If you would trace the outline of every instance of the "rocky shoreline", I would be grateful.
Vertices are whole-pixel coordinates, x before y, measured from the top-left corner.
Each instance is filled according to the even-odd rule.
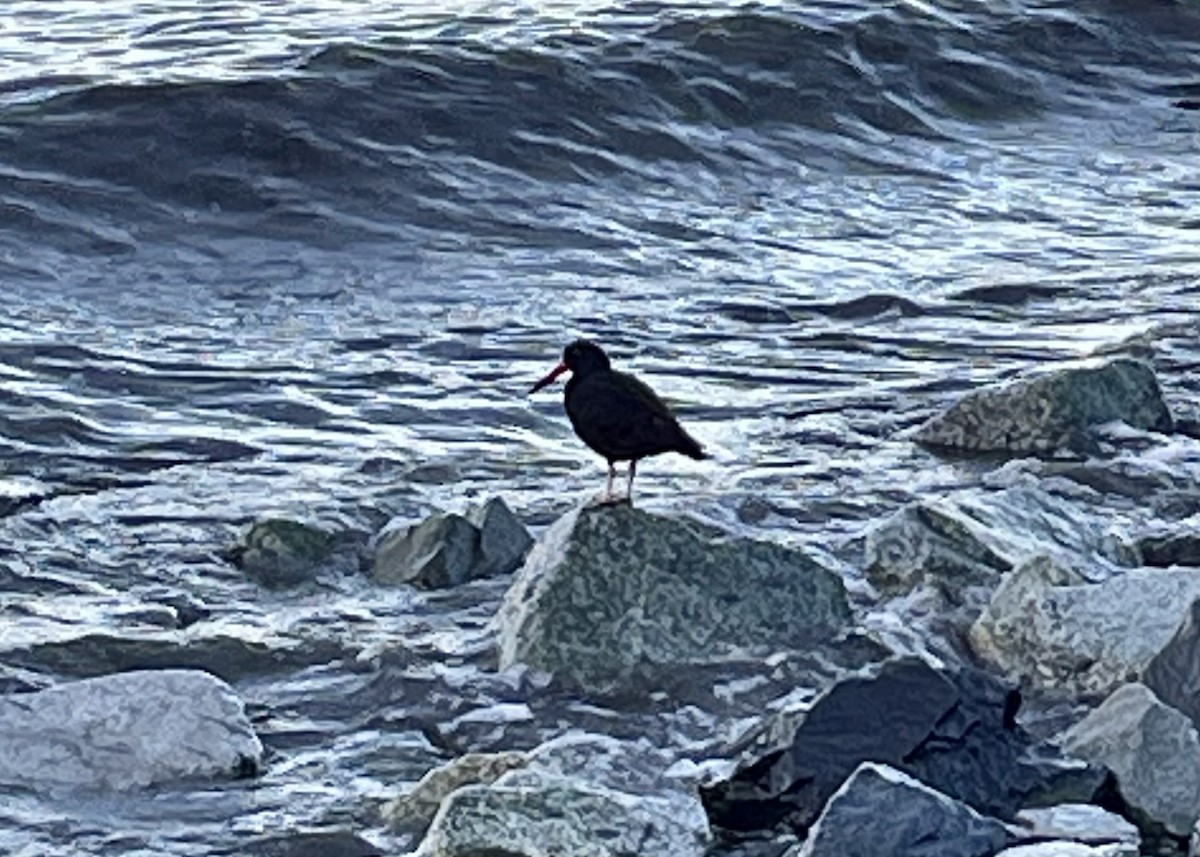
[[[904,507],[874,525],[860,546],[854,580],[809,550],[733,535],[683,516],[664,516],[624,505],[582,505],[533,537],[498,497],[459,513],[341,533],[284,517],[259,520],[226,559],[264,589],[302,588],[332,567],[367,576],[378,587],[452,592],[475,581],[509,581],[501,604],[481,630],[501,693],[489,719],[430,722],[423,728],[446,760],[341,831],[286,834],[250,843],[245,854],[380,854],[377,832],[437,857],[661,855],[1065,857],[1200,853],[1200,442],[1184,437],[1165,453],[1175,422],[1149,364],[1121,357],[1052,370],[973,393],[912,432],[912,440],[947,454],[979,457],[991,467],[983,487],[953,489]],[[0,783],[34,791],[136,791],[168,783],[253,778],[272,763],[254,716],[238,698],[238,684],[257,675],[338,660],[369,676],[382,662],[315,636],[281,647],[210,624],[201,608],[182,603],[164,611],[161,630],[135,637],[45,640],[0,650]],[[406,692],[380,691],[361,697],[365,718],[382,699],[403,709]]]

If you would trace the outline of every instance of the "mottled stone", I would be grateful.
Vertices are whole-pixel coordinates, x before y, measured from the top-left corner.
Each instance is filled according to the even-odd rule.
[[[366,840],[348,831],[328,831],[324,832],[292,833],[257,838],[243,842],[234,850],[217,852],[222,856],[235,857],[383,857],[392,853],[379,848]]]
[[[1192,601],[1175,633],[1163,648],[1153,657],[1143,673],[1142,682],[1154,692],[1160,700],[1186,714],[1200,728],[1200,599]]]
[[[520,662],[553,673],[565,683],[590,691],[632,690],[641,679],[653,684],[656,677],[682,665],[710,662],[747,650],[765,652],[820,644],[848,625],[850,612],[842,579],[802,553],[777,544],[737,538],[690,520],[659,516],[622,504],[587,507],[570,513],[552,525],[530,555],[507,594],[498,616],[501,667]]]
[[[79,681],[32,693],[0,698],[0,783],[43,791],[76,788],[108,790],[128,790],[190,778],[227,778],[252,774],[259,769],[263,748],[245,716],[242,703],[228,685],[205,672],[186,670],[163,670],[124,673]]]
[[[271,588],[285,588],[311,580],[333,553],[334,542],[331,535],[318,528],[296,521],[279,518],[272,518],[255,522],[243,536],[239,545],[231,551],[234,562],[262,585]]]
[[[833,795],[805,841],[787,853],[787,857],[989,857],[1009,843],[1011,838],[1006,826],[995,819],[983,816],[967,806],[886,765],[864,761]]]
[[[625,857],[636,853],[664,857],[701,857],[711,843],[707,822],[696,795],[663,775],[667,760],[650,747],[626,744],[597,736],[566,736],[533,751],[528,767],[506,773],[490,785],[468,785],[454,791],[444,800],[418,853],[449,857],[477,857],[494,854],[509,857]]]
[[[1016,846],[999,852],[995,857],[1136,857],[1140,853],[1136,847],[1121,843],[1091,846],[1073,841],[1049,841]]]
[[[464,786],[474,784],[490,784],[504,774],[528,764],[530,756],[522,752],[511,751],[495,753],[469,753],[430,771],[408,792],[387,804],[382,811],[384,821],[394,830],[424,830],[434,816],[443,800],[452,792]]]
[[[508,573],[519,566],[532,545],[533,539],[501,498],[493,498],[482,506],[470,508],[464,516],[452,513],[433,515],[416,525],[386,530],[378,538],[370,575],[377,581],[388,584],[409,583],[428,588],[456,586],[472,579]]]
[[[1200,532],[1181,532],[1172,534],[1147,536],[1138,541],[1145,565],[1164,568],[1175,566],[1182,566],[1200,568]]]
[[[1060,689],[1076,694],[1105,694],[1142,671],[1170,639],[1183,618],[1189,604],[1200,595],[1200,574],[1190,570],[1130,570],[1098,583],[1087,582],[1077,573],[1043,556],[1021,565],[1002,582],[969,632],[969,641],[975,653],[1011,676],[1047,689]]]
[[[1088,429],[1112,421],[1122,421],[1135,428],[1167,432],[1172,429],[1172,419],[1151,366],[1139,360],[1120,358],[1106,362],[1069,366],[969,393],[940,415],[931,419],[916,430],[915,439],[930,446],[977,452],[1039,453],[1061,450],[1089,452],[1095,445]]]
[[[1119,688],[1083,720],[1066,731],[1059,740],[1066,751],[1093,762],[1107,766],[1115,776],[1121,797],[1142,822],[1161,826],[1173,836],[1188,837],[1200,817],[1200,738],[1194,725],[1186,716],[1161,702],[1150,689],[1139,683],[1132,683]]]

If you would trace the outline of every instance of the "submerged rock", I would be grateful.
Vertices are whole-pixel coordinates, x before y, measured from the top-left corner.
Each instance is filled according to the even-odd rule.
[[[1073,841],[1049,841],[1016,846],[1001,851],[994,857],[1138,857],[1138,849],[1123,843],[1113,843],[1092,846]]]
[[[1184,713],[1200,728],[1200,598],[1193,601],[1187,611],[1184,619],[1169,642],[1152,658],[1142,677],[1142,682],[1155,693],[1160,700]]]
[[[1024,809],[1017,814],[1016,820],[1020,827],[1023,839],[1067,840],[1090,845],[1120,845],[1130,857],[1137,857],[1141,843],[1141,837],[1135,825],[1118,815],[1095,805],[1087,804],[1062,804],[1054,806]]]
[[[700,802],[690,790],[664,776],[669,760],[647,746],[623,744],[613,739],[573,735],[550,742],[531,753],[529,766],[506,773],[490,785],[467,785],[452,792],[442,804],[418,853],[450,857],[477,857],[488,854],[521,857],[621,857],[635,853],[663,857],[702,857],[712,840]]]
[[[1076,694],[1105,694],[1146,668],[1153,657],[1166,646],[1193,600],[1200,596],[1200,573],[1188,570],[1130,570],[1097,584],[1085,581],[1080,574],[1042,556],[1020,566],[1003,581],[969,632],[970,645],[977,655],[1010,675],[1047,689],[1061,689]]]
[[[242,703],[228,685],[207,673],[187,669],[131,672],[79,681],[30,694],[0,698],[0,783],[39,790],[72,789],[128,790],[190,778],[228,778],[255,774],[260,766],[263,748],[247,720]]]
[[[918,658],[900,658],[839,682],[800,713],[777,717],[796,721],[775,727],[774,734],[787,737],[785,745],[755,750],[743,758],[736,774],[701,791],[713,825],[743,831],[774,829],[782,823],[799,830],[812,824],[828,798],[861,762],[871,761],[889,764],[986,814],[1010,819],[1020,808],[1039,801],[1091,800],[1103,783],[1106,772],[1063,757],[1051,746],[1037,743],[1015,723],[1020,697],[998,680],[976,670],[941,673]]]
[[[316,527],[296,521],[282,518],[271,518],[255,522],[243,536],[240,543],[231,551],[231,557],[236,564],[263,585],[269,588],[284,588],[307,582],[312,579],[333,553],[334,541],[331,535]]]
[[[690,520],[655,515],[624,505],[586,507],[562,517],[545,533],[511,586],[498,615],[501,667],[520,662],[554,674],[562,681],[585,690],[606,693],[667,673],[678,666],[715,661],[746,650],[770,651],[817,645],[846,628],[851,615],[842,579],[802,553],[776,544],[737,538]]]
[[[1069,752],[1112,769],[1121,797],[1143,823],[1162,826],[1171,835],[1182,838],[1189,836],[1200,817],[1200,738],[1194,724],[1183,714],[1161,702],[1150,689],[1137,682],[1119,688],[1083,720],[1060,736],[1061,745]]]
[[[232,857],[381,857],[391,853],[378,848],[366,840],[348,831],[329,831],[327,832],[293,833],[257,838],[244,842],[234,851],[222,851],[218,853]]]
[[[434,515],[416,525],[383,532],[377,542],[370,576],[379,582],[391,584],[407,583],[430,588],[455,586],[472,579],[509,573],[518,567],[533,544],[533,538],[500,497],[493,498],[482,506],[470,508],[464,516],[452,513]]]
[[[1135,428],[1170,432],[1173,422],[1152,367],[1138,359],[1120,358],[1103,363],[1071,366],[969,393],[939,416],[934,417],[917,429],[914,439],[929,446],[976,452],[1032,453],[1057,451],[1090,452],[1096,444],[1089,431],[1094,426],[1120,420]]]
[[[1013,839],[1003,823],[979,814],[968,806],[886,765],[864,761],[832,796],[803,844],[787,852],[787,857],[990,857]]]

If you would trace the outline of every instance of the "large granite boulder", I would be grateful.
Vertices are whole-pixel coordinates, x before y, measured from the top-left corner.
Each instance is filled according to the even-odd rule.
[[[678,666],[710,662],[738,653],[808,647],[830,639],[849,624],[850,610],[841,578],[799,551],[773,543],[737,538],[690,520],[659,516],[623,504],[587,507],[571,512],[552,525],[531,553],[506,596],[498,616],[501,667],[520,662],[551,673],[564,682],[587,691],[609,692],[666,674]]]
[[[1200,817],[1200,740],[1195,725],[1183,714],[1161,702],[1150,689],[1139,683],[1130,683],[1118,689],[1084,719],[1061,735],[1059,740],[1066,751],[1113,770],[1121,796],[1139,822],[1152,830],[1161,825],[1171,836],[1188,838]]]
[[[483,505],[468,509],[464,515],[452,513],[433,515],[416,525],[385,529],[377,539],[370,574],[376,581],[389,584],[408,583],[427,588],[451,587],[473,579],[509,573],[519,566],[533,544],[533,538],[500,497],[491,499]]]
[[[1097,583],[1086,581],[1080,574],[1044,556],[1022,564],[999,585],[986,608],[970,628],[969,641],[976,654],[1008,674],[1043,688],[1064,690],[1074,694],[1105,694],[1141,671],[1167,645],[1192,603],[1200,594],[1200,572],[1193,570],[1131,570]]]
[[[510,771],[525,767],[531,761],[528,753],[517,751],[494,752],[496,753],[476,752],[468,753],[429,771],[411,788],[385,806],[382,812],[383,818],[391,829],[401,831],[424,831],[447,796],[464,786],[478,784],[489,785]]]
[[[1108,361],[1057,368],[1046,373],[971,392],[917,429],[915,439],[929,446],[970,452],[1039,453],[1059,451],[1088,452],[1096,447],[1090,431],[1095,426],[1120,420],[1135,428],[1171,432],[1173,422],[1152,367],[1143,362],[1125,357]]]
[[[664,775],[670,761],[652,748],[589,735],[570,735],[533,750],[527,766],[507,772],[492,783],[467,785],[451,792],[443,801],[417,853],[451,857],[477,857],[494,854],[509,857],[624,857],[633,853],[663,857],[702,857],[712,840],[703,810],[693,791]]]
[[[786,857],[990,857],[1010,842],[1012,838],[1006,826],[998,820],[981,815],[966,805],[886,765],[863,762],[830,798],[828,804],[802,844],[788,851]]]
[[[0,698],[0,783],[38,790],[73,789],[128,790],[185,779],[248,776],[258,771],[264,750],[246,717],[242,703],[228,685],[207,673],[187,669],[131,672],[78,681],[37,692]]]
[[[1028,804],[1092,800],[1103,784],[1106,772],[1063,757],[1053,747],[1037,742],[1015,723],[1021,697],[1000,681],[977,670],[940,672],[916,657],[895,659],[837,683],[800,713],[777,717],[791,722],[772,725],[771,734],[784,739],[781,746],[754,747],[741,758],[738,770],[725,780],[707,785],[701,794],[713,825],[735,831],[771,830],[783,824],[798,830],[811,825],[832,793],[861,762],[872,761],[890,765],[986,814],[1008,819]]]
[[[1185,613],[1185,618],[1167,644],[1151,659],[1142,676],[1142,682],[1154,692],[1160,700],[1184,713],[1200,728],[1200,599],[1194,600]]]

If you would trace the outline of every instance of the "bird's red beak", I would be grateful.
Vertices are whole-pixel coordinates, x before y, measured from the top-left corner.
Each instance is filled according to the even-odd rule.
[[[541,380],[534,385],[528,393],[532,394],[551,384],[557,377],[570,369],[565,363],[561,363]]]

